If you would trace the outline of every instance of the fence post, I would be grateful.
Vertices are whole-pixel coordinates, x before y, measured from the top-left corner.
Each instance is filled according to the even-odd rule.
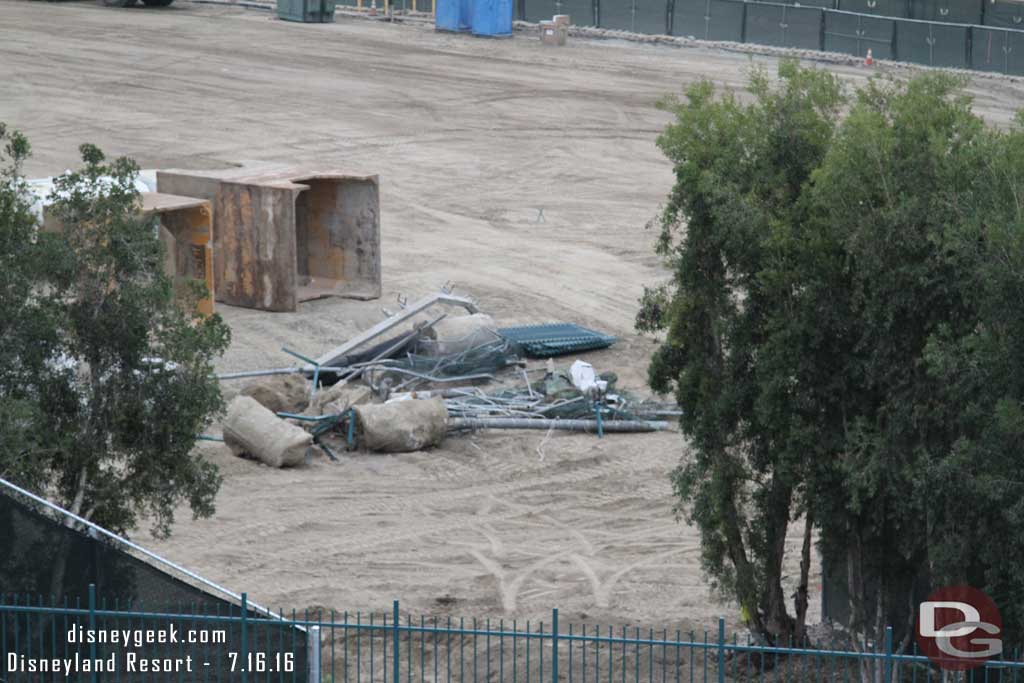
[[[891,625],[886,627],[884,639],[885,650],[884,671],[883,683],[889,683],[892,676],[893,650],[893,633]]]
[[[974,27],[970,26],[967,30],[966,35],[965,58],[968,69],[974,69],[973,60],[973,51]]]
[[[718,683],[725,683],[725,620],[721,616],[719,620],[718,639]]]
[[[826,18],[827,10],[823,8],[820,14],[819,31],[819,51],[825,51],[826,23]]]
[[[307,635],[308,683],[321,683],[321,640],[320,625],[310,626]]]
[[[248,679],[248,668],[249,658],[248,654],[247,629],[247,593],[243,592],[241,595],[241,649],[240,653],[241,673],[241,679],[243,683],[247,683]]]
[[[96,630],[96,587],[94,583],[89,583],[88,588],[89,627],[91,632],[95,634]],[[96,661],[96,645],[94,636],[90,645],[90,660]],[[94,668],[91,674],[90,679],[92,683],[96,683],[97,679],[97,673]]]
[[[551,667],[553,683],[558,683],[559,677],[558,644],[559,642],[558,608],[553,608],[552,613],[552,662]]]
[[[400,679],[400,656],[399,652],[400,636],[399,623],[400,619],[399,612],[399,601],[394,599],[393,604],[393,683],[399,683]]]

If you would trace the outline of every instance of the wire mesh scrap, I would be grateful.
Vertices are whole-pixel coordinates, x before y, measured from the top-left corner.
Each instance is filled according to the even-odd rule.
[[[423,354],[407,353],[404,358],[377,362],[362,369],[364,380],[379,394],[411,390],[423,385],[433,383],[447,383],[494,379],[494,374],[518,360],[510,343],[500,338],[473,346],[460,352],[438,357]]]
[[[503,328],[497,331],[501,336],[519,346],[527,356],[542,358],[568,354],[588,350],[606,348],[615,342],[617,338],[570,323],[554,323],[550,324]]]

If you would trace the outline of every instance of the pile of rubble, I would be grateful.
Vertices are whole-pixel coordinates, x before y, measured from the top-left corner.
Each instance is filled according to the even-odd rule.
[[[443,291],[415,302],[343,344],[314,359],[283,349],[303,361],[303,365],[218,375],[222,381],[255,378],[230,404],[223,425],[223,439],[236,455],[249,456],[275,468],[304,464],[317,449],[336,461],[335,448],[405,453],[438,446],[449,435],[480,429],[530,429],[583,431],[602,435],[606,432],[647,432],[667,429],[666,417],[681,414],[676,406],[639,400],[617,389],[615,373],[597,373],[591,365],[577,359],[568,369],[557,369],[552,357],[611,345],[615,338],[569,324],[501,329],[469,299]],[[546,366],[527,370],[526,357],[548,357]]]

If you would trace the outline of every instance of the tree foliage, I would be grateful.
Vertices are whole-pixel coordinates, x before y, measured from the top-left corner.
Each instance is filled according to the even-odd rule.
[[[21,135],[0,130],[7,160],[0,179],[0,414],[0,475],[41,492],[92,521],[124,534],[134,528],[142,515],[152,520],[154,535],[168,535],[177,505],[187,501],[196,516],[210,516],[221,479],[215,466],[193,451],[196,439],[223,406],[218,384],[212,377],[212,362],[229,344],[229,330],[219,316],[199,317],[191,299],[174,299],[171,280],[162,272],[163,255],[155,218],[142,217],[140,197],[133,184],[138,166],[123,157],[108,163],[97,147],[82,145],[83,169],[57,177],[47,215],[60,230],[41,230],[30,209],[30,197],[19,170],[30,148]],[[190,296],[203,296],[202,286],[197,283]]]
[[[660,251],[674,273],[669,284],[645,292],[637,328],[665,333],[649,372],[653,388],[674,391],[685,412],[681,422],[695,453],[672,474],[680,510],[700,526],[706,571],[740,603],[753,628],[769,640],[802,637],[807,571],[796,593],[795,617],[790,615],[781,587],[783,543],[791,522],[803,520],[806,548],[814,531],[827,565],[838,569],[848,585],[855,629],[874,641],[888,620],[907,638],[915,600],[932,587],[966,582],[987,591],[999,602],[1011,631],[1020,632],[1024,617],[1014,598],[1024,593],[1023,465],[1018,437],[1024,429],[1024,374],[1019,366],[1024,338],[1024,221],[1024,122],[1005,132],[984,126],[953,76],[930,74],[901,82],[873,79],[849,98],[834,77],[784,61],[774,83],[761,71],[752,76],[749,105],[702,82],[667,106],[677,117],[658,141],[674,165],[677,180],[661,219]]]

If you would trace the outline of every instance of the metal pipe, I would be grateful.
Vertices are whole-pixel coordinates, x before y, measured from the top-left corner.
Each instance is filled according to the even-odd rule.
[[[461,306],[471,313],[479,312],[475,303],[466,298],[454,296],[444,292],[429,295],[418,301],[408,306],[402,311],[388,318],[341,345],[325,353],[317,359],[318,363],[328,364],[338,357],[346,354],[370,340],[379,336],[425,309],[437,303],[442,303]]]
[[[310,626],[308,633],[306,646],[307,654],[308,683],[321,683],[321,640],[320,625]]]
[[[305,366],[303,367],[288,367],[263,370],[245,371],[219,374],[215,375],[216,379],[223,380],[286,374],[313,373],[317,369],[313,366]],[[343,367],[326,366],[320,368],[321,372],[340,372],[349,368]]]
[[[424,399],[438,397],[447,398],[475,396],[476,389],[472,387],[456,387],[450,388],[391,393],[389,400]]]
[[[444,383],[456,381],[475,380],[494,380],[494,375],[483,373],[458,376],[448,377],[436,377],[402,368],[386,366],[383,366],[378,369],[390,373],[392,372],[410,376],[431,382]],[[366,368],[366,370],[374,370],[379,368],[377,366]]]
[[[552,410],[584,401],[583,396],[579,396],[572,399],[560,399],[546,406],[537,409],[537,413],[545,413]]]
[[[596,420],[582,419],[547,419],[499,417],[495,418],[469,418],[455,417],[449,419],[448,424],[451,429],[483,429],[487,428],[508,429],[553,429],[573,431],[597,432],[598,424]],[[604,432],[647,432],[662,431],[668,428],[668,422],[657,421],[614,420],[612,421],[602,421],[601,427]]]
[[[277,412],[276,415],[281,418],[294,419],[294,420],[312,422],[318,422],[332,419],[338,416],[329,414],[317,416],[312,416],[286,412]]]
[[[408,344],[428,330],[431,329],[448,315],[445,313],[432,320],[408,334],[400,336],[398,340],[365,364],[353,364],[350,371],[339,380],[347,380],[356,378],[363,372],[374,364],[383,360],[402,347]]]

